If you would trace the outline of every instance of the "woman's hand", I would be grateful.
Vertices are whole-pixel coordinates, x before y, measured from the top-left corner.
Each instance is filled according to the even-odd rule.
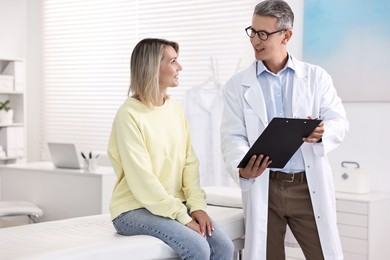
[[[257,158],[256,155],[252,156],[245,168],[239,168],[239,173],[241,178],[246,178],[246,179],[259,177],[264,171],[272,162],[267,155],[264,159],[264,155],[260,154]]]
[[[186,224],[187,227],[202,235],[201,233],[199,224],[194,220],[191,220],[190,222]]]
[[[193,220],[187,224],[185,225],[188,227],[192,229],[196,232],[200,234],[204,237],[206,236],[206,231],[209,237],[210,236],[211,236],[212,231],[214,230],[214,226],[210,218],[206,212],[201,210],[198,210],[191,213],[191,216]]]

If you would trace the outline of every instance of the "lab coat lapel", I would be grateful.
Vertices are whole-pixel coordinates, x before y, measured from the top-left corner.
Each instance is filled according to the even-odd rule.
[[[295,70],[293,86],[292,105],[293,118],[294,117],[302,117],[302,116],[306,117],[306,106],[301,105],[303,104],[307,104],[307,100],[313,99],[312,98],[311,94],[306,90],[308,86],[308,82],[307,73],[304,68],[302,63],[295,60],[294,59],[295,66]]]
[[[245,99],[249,105],[258,116],[264,125],[267,125],[267,120],[266,107],[265,105],[263,93],[262,93],[260,85],[256,76],[256,61],[245,73],[243,77],[242,84],[245,87],[249,88],[245,93],[244,95]]]

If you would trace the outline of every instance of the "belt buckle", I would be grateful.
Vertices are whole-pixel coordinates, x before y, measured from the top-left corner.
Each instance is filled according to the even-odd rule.
[[[293,173],[289,173],[291,174],[287,174],[293,177],[289,180],[285,180],[285,182],[292,183],[293,182],[295,178],[295,174]]]

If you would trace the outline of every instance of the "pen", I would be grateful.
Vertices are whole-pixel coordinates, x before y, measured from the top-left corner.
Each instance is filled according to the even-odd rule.
[[[85,159],[86,159],[85,154],[84,156],[83,152],[81,152],[82,157]]]

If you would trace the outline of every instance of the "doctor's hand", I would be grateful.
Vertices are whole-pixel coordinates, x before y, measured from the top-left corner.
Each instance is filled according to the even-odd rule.
[[[304,138],[303,139],[304,142],[313,143],[321,142],[324,132],[324,124],[325,123],[321,122],[308,137]],[[312,119],[310,116],[307,118]]]
[[[272,162],[267,155],[265,158],[264,155],[260,154],[259,156],[253,155],[245,168],[239,168],[239,173],[241,178],[249,179],[252,178],[256,178],[260,176],[264,171]]]

